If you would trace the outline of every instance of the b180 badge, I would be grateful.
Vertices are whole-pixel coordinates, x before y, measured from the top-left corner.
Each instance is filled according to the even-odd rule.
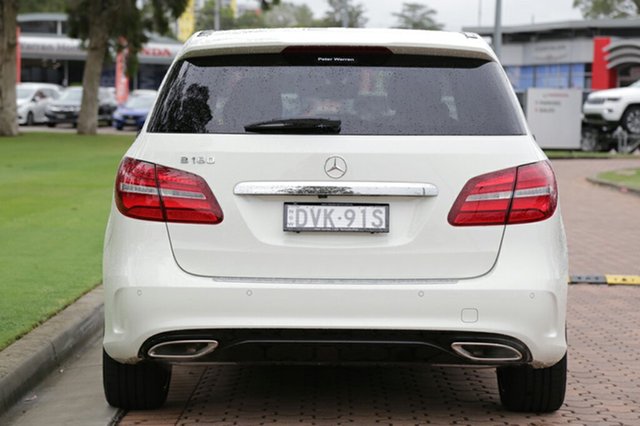
[[[206,164],[211,165],[215,163],[215,158],[212,156],[195,156],[191,157],[183,156],[180,159],[180,163],[183,164],[187,164],[204,165]]]

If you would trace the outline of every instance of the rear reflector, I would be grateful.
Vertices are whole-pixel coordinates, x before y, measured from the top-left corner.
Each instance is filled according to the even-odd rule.
[[[129,217],[146,220],[187,223],[216,224],[223,220],[223,213],[214,195],[205,181],[201,177],[188,172],[154,164],[126,157],[120,165],[116,181],[116,205],[121,213]]]
[[[473,178],[467,182],[454,204],[448,216],[449,223],[454,226],[473,226],[527,223],[544,220],[552,216],[557,206],[557,187],[555,177],[548,161],[544,161],[523,166],[501,170]]]

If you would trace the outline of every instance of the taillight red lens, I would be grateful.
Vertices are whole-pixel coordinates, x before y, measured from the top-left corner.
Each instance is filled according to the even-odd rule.
[[[153,164],[136,160],[127,157],[121,162],[116,179],[116,194],[115,198],[116,204],[120,212],[127,216],[140,219],[160,221],[164,221],[164,217],[156,179],[155,165]]]
[[[555,177],[548,162],[544,161],[537,163],[498,171],[476,177],[468,181],[457,198],[448,216],[449,223],[454,226],[472,226],[513,224],[534,222],[544,220],[552,216],[557,206],[557,187]]]
[[[455,226],[490,225],[504,224],[506,220],[516,177],[516,168],[511,168],[475,177],[467,182],[453,206],[448,217],[449,223]]]
[[[191,173],[126,157],[121,163],[116,180],[116,204],[120,212],[129,217],[146,220],[187,223],[216,224],[223,220],[223,213],[214,195],[207,184],[201,177]]]
[[[508,221],[509,224],[526,223],[544,220],[550,217],[554,213],[557,206],[557,185],[555,177],[550,165],[547,161],[518,167],[518,172],[516,185]]]
[[[168,222],[204,223],[213,224],[220,223],[223,218],[223,213],[214,195],[205,181],[199,176],[186,172],[162,166],[156,166],[156,173],[162,201]]]

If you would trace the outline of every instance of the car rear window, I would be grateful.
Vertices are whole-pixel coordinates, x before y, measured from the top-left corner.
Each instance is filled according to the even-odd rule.
[[[147,131],[162,133],[214,133],[237,134],[246,133],[245,126],[274,120],[307,119],[340,120],[340,134],[355,135],[520,135],[526,132],[506,80],[498,63],[476,59],[428,56],[382,54],[356,55],[310,54],[265,54],[204,57],[180,61],[173,67],[161,92]]]

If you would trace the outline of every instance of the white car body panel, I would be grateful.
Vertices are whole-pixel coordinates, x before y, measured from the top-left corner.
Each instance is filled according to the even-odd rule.
[[[434,31],[424,31],[376,29],[360,29],[356,30],[340,28],[289,28],[287,29],[221,31],[223,32],[205,31],[194,34],[185,44],[177,57],[184,58],[213,55],[248,53],[278,53],[285,47],[308,46],[356,46],[385,47],[398,54],[423,54],[428,50],[437,55],[497,60],[495,55],[482,38],[475,34]]]
[[[300,143],[300,135],[189,135],[155,134],[144,136],[138,158],[154,163],[189,171],[205,178],[225,212],[225,219],[219,226],[197,226],[173,223],[167,225],[176,261],[187,272],[202,276],[319,279],[420,279],[467,278],[486,274],[496,261],[504,226],[474,227],[451,227],[446,223],[447,214],[464,184],[473,176],[544,159],[531,145],[529,136],[473,137],[341,136],[333,140],[323,135],[305,135],[305,143]],[[333,196],[323,199],[313,196],[237,196],[232,192],[235,185],[244,181],[328,181],[323,165],[331,155],[339,155],[347,161],[348,171],[343,179],[364,182],[411,182],[430,183],[441,189],[435,197],[375,197]],[[356,233],[337,235],[322,233],[295,233],[282,231],[283,202],[301,202],[348,203],[389,203],[391,232],[383,234]],[[195,157],[214,158],[215,164],[181,164],[179,159]],[[176,148],[176,137],[180,137],[180,146]]]
[[[530,348],[536,366],[543,367],[555,364],[566,353],[565,314],[568,275],[566,243],[558,209],[553,218],[540,223],[507,227],[500,256],[494,268],[483,277],[464,280],[429,280],[411,283],[393,280],[355,283],[351,281],[299,282],[271,280],[229,280],[200,277],[185,273],[174,260],[164,224],[126,218],[114,209],[108,226],[104,257],[105,307],[106,316],[104,346],[110,356],[123,362],[137,362],[141,345],[151,336],[176,329],[229,328],[294,328],[438,330],[489,332],[501,333],[518,338]],[[462,311],[466,309],[477,310],[478,321],[471,323],[462,322]]]

